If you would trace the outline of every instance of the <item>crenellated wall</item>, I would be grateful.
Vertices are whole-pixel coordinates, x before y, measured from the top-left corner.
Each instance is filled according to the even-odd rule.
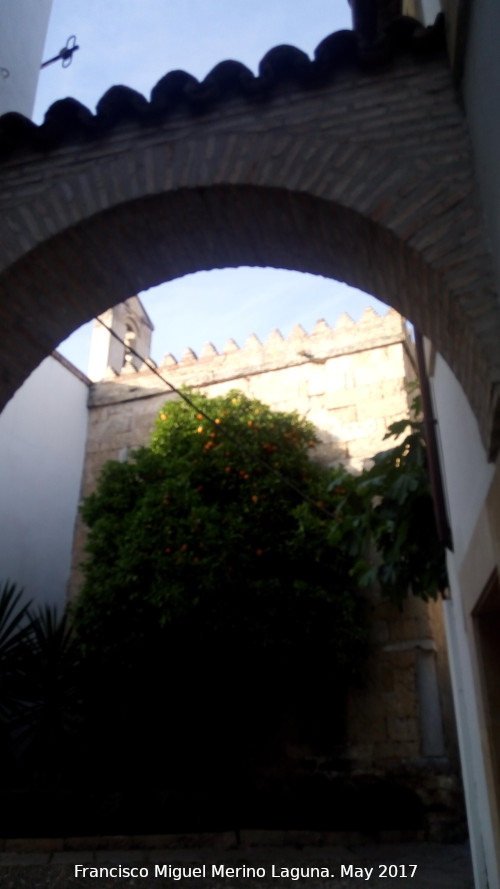
[[[333,329],[321,319],[309,335],[298,324],[286,339],[275,329],[262,345],[253,333],[242,348],[230,339],[220,354],[208,343],[198,358],[191,349],[186,349],[179,361],[167,353],[158,369],[159,373],[176,388],[187,386],[215,396],[236,387],[249,396],[261,399],[275,409],[296,410],[316,425],[322,441],[314,456],[327,462],[344,461],[357,470],[378,450],[384,447],[382,443],[388,425],[408,413],[406,381],[414,376],[412,347],[405,323],[393,309],[383,319],[368,307],[357,324],[344,313]],[[84,491],[91,490],[103,461],[118,457],[123,448],[133,448],[146,442],[156,413],[166,398],[174,397],[168,386],[146,365],[135,374],[130,367],[118,375],[108,371],[105,379],[92,386],[90,394],[90,433]]]

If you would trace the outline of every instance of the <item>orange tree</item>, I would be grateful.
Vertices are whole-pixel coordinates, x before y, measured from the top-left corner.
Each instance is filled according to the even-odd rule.
[[[356,671],[365,642],[350,556],[328,541],[338,495],[335,484],[336,474],[343,477],[345,471],[327,469],[311,461],[308,454],[318,439],[311,424],[292,413],[278,412],[233,390],[229,395],[210,399],[196,394],[196,412],[182,400],[167,402],[158,416],[150,445],[134,452],[128,463],[110,462],[104,467],[97,491],[84,502],[83,517],[89,528],[84,587],[74,610],[75,625],[85,648],[128,653],[158,637],[173,640],[186,631],[191,639],[210,638],[210,644],[238,650],[248,647],[265,659],[266,653],[311,652],[328,643],[331,668],[346,674]]]
[[[128,659],[136,646],[147,645],[157,636],[175,638],[184,629],[195,639],[196,632],[218,644],[250,646],[264,658],[266,651],[304,651],[310,643],[315,651],[328,643],[331,668],[347,675],[356,672],[364,647],[358,589],[374,583],[398,606],[410,592],[425,599],[446,587],[443,550],[436,537],[421,421],[408,419],[392,424],[386,436],[400,442],[374,458],[371,466],[356,476],[343,467],[323,467],[309,458],[318,438],[312,425],[294,413],[276,412],[236,391],[210,400],[199,394],[193,395],[197,408],[183,400],[167,402],[158,416],[149,446],[135,451],[128,462],[109,462],[103,469],[96,492],[86,499],[82,512],[89,529],[84,587],[74,609],[74,622],[84,649],[117,652],[126,649]]]
[[[345,688],[359,671],[366,644],[361,602],[348,553],[329,543],[329,527],[339,495],[334,486],[336,473],[309,460],[316,438],[312,425],[294,414],[277,412],[234,391],[210,400],[196,393],[196,411],[181,400],[167,402],[159,414],[149,446],[136,451],[127,462],[105,465],[96,492],[85,501],[82,514],[89,528],[84,587],[73,610],[74,626],[92,675],[87,726],[101,726],[101,733],[89,738],[90,759],[120,783],[126,773],[129,784],[133,751],[143,750],[143,758],[155,766],[155,781],[164,768],[164,782],[170,789],[189,775],[190,788],[206,783],[208,774],[217,774],[218,796],[227,799],[236,783],[241,789],[242,773],[267,743],[273,747],[292,719],[294,736],[303,739],[313,729],[325,745],[342,736]],[[159,688],[167,711],[171,732],[160,725]],[[179,790],[177,807],[191,794]],[[199,743],[201,725],[212,727]],[[201,773],[193,778],[196,763]],[[148,725],[147,743],[142,730]]]
[[[311,741],[311,731],[328,750],[342,738],[345,688],[359,674],[367,645],[360,587],[375,581],[397,605],[407,594],[434,595],[445,584],[442,549],[436,544],[420,424],[408,421],[411,432],[400,445],[375,460],[372,468],[355,477],[342,467],[326,468],[309,459],[317,439],[312,425],[294,413],[277,412],[235,391],[209,400],[199,394],[192,395],[196,409],[181,400],[167,402],[159,414],[149,446],[135,451],[127,462],[111,462],[104,466],[96,492],[85,500],[82,515],[89,528],[84,587],[73,609],[73,624],[88,666],[90,715],[86,725],[102,727],[97,737],[90,730],[87,761],[101,764],[107,780],[130,781],[132,757],[142,749],[142,762],[151,762],[155,780],[161,780],[159,763],[171,763],[164,776],[170,789],[189,774],[191,785],[201,786],[209,774],[217,775],[217,795],[231,797],[235,774],[242,775],[242,763],[252,762],[264,739],[280,738],[291,719],[294,739]],[[179,785],[176,807],[189,797]],[[400,436],[407,430],[405,422],[392,431]],[[369,557],[375,547],[379,555],[375,562]]]

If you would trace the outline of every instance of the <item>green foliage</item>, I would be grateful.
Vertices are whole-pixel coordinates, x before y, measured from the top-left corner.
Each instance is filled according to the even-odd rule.
[[[266,406],[235,391],[212,400],[196,394],[197,413],[182,401],[167,402],[158,417],[150,445],[135,452],[127,463],[110,462],[104,467],[97,491],[86,500],[82,514],[90,529],[84,587],[74,610],[75,627],[85,651],[111,654],[126,670],[139,652],[183,648],[224,651],[226,657],[282,658],[290,663],[299,651],[302,661],[328,655],[330,670],[346,676],[356,673],[366,647],[359,593],[361,588],[378,582],[381,592],[399,606],[409,592],[427,599],[446,587],[443,550],[436,539],[421,423],[411,419],[392,424],[386,437],[402,438],[393,448],[375,456],[372,467],[355,476],[341,466],[327,469],[309,460],[310,449],[318,441],[313,426],[296,415],[272,411]]]
[[[150,446],[137,451],[128,463],[108,463],[103,470],[98,489],[84,504],[83,516],[90,529],[85,584],[75,610],[75,625],[85,648],[129,652],[142,646],[151,647],[160,636],[175,647],[183,639],[231,652],[232,659],[245,650],[260,658],[313,659],[327,650],[332,669],[347,674],[355,671],[365,645],[359,603],[350,560],[329,542],[328,511],[334,508],[338,496],[327,488],[338,472],[321,468],[309,460],[310,448],[318,441],[312,425],[295,415],[271,411],[268,407],[235,391],[209,401],[201,395],[194,396],[199,409],[197,414],[182,401],[167,402],[157,420]]]
[[[66,616],[59,617],[54,609],[46,607],[35,612],[30,610],[31,603],[22,603],[23,593],[10,583],[5,583],[0,591],[0,739],[6,756],[20,762],[23,768],[39,778],[43,772],[52,784],[66,756],[68,738],[78,718],[78,705],[81,693],[79,672],[80,660],[79,653]]]
[[[5,725],[18,708],[22,697],[22,690],[25,671],[25,653],[29,640],[28,612],[29,604],[22,604],[22,591],[18,590],[14,584],[5,582],[0,590],[0,723]]]
[[[448,586],[443,548],[437,537],[427,465],[427,458],[422,422],[409,418],[393,423],[384,439],[402,439],[393,447],[374,456],[372,467],[356,477],[345,474],[342,489],[343,496],[336,509],[343,519],[340,534],[338,528],[332,528],[330,540],[349,553],[353,560],[353,571],[362,587],[378,582],[382,593],[399,607],[410,592],[424,599],[434,598]],[[413,403],[413,416],[419,416],[419,401],[417,397]]]
[[[80,658],[78,649],[66,614],[58,615],[56,609],[46,606],[35,612],[29,612],[29,645],[24,655],[24,671],[25,675],[23,700],[15,721],[16,734],[18,746],[28,752],[31,758],[37,761],[37,775],[45,772],[50,781],[54,781],[54,770],[61,766],[66,755],[69,736],[74,732],[79,720],[79,706],[81,694],[80,681]]]

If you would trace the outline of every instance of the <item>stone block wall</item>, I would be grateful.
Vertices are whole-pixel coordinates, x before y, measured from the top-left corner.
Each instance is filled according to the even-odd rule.
[[[357,471],[377,452],[388,446],[383,440],[389,424],[408,415],[407,382],[415,376],[411,341],[404,320],[392,309],[383,318],[368,307],[357,324],[345,313],[333,329],[321,319],[309,335],[298,324],[286,339],[275,329],[263,344],[252,334],[242,349],[230,339],[220,354],[208,343],[199,358],[188,347],[179,362],[170,354],[166,355],[158,369],[159,374],[176,388],[188,386],[210,396],[220,395],[234,388],[263,401],[274,409],[295,410],[315,425],[321,440],[312,457],[328,464],[342,462]],[[158,411],[167,399],[178,397],[146,363],[137,373],[130,367],[117,374],[110,371],[102,381],[94,383],[90,390],[87,450],[82,483],[82,498],[94,490],[102,465],[109,459],[123,459],[129,451],[147,443]],[[76,595],[81,585],[79,566],[83,555],[84,530],[77,520],[72,573],[69,586],[70,599]]]
[[[157,372],[174,387],[187,386],[214,397],[235,388],[280,410],[295,410],[316,425],[320,439],[312,458],[328,464],[342,462],[358,472],[375,453],[391,445],[383,440],[390,423],[409,415],[408,382],[415,378],[412,342],[404,320],[392,309],[383,318],[367,308],[357,324],[344,314],[333,329],[320,320],[309,335],[298,325],[286,339],[275,330],[263,345],[253,334],[242,348],[230,339],[220,354],[208,343],[199,358],[188,348],[179,362],[167,353]],[[373,590],[367,595],[372,645],[365,686],[351,690],[347,704],[347,744],[336,758],[333,752],[289,740],[280,763],[269,764],[269,780],[276,780],[276,768],[333,784],[347,773],[361,782],[393,781],[421,802],[426,811],[427,835],[438,839],[455,825],[457,812],[461,812],[453,727],[450,720],[450,693],[440,606],[410,599],[399,613]],[[177,395],[145,363],[138,372],[129,365],[118,375],[109,374],[90,388],[89,429],[82,493],[84,497],[94,489],[103,463],[110,459],[126,459],[131,449],[147,443],[160,406]],[[75,537],[74,564],[69,593],[75,597],[81,584],[80,570],[85,532],[80,522]]]

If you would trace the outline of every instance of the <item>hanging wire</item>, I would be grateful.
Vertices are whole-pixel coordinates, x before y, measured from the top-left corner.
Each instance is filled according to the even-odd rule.
[[[336,516],[299,487],[276,467],[271,464],[252,449],[247,446],[224,428],[223,424],[218,424],[203,408],[196,405],[186,393],[178,389],[161,374],[152,360],[146,359],[129,344],[128,344],[109,326],[99,317],[97,317],[98,322],[119,342],[125,347],[127,353],[131,354],[147,366],[171,391],[177,395],[194,411],[202,415],[214,428],[220,434],[237,446],[240,450],[275,476],[284,484],[294,491],[300,498],[314,506],[317,510],[325,515],[330,519],[336,520]]]

